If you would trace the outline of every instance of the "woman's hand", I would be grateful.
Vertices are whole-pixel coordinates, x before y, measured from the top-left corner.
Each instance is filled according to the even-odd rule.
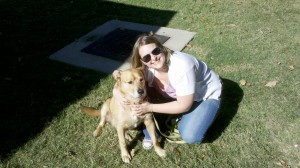
[[[117,88],[116,84],[113,89],[113,94],[116,99],[122,106],[126,106],[130,105],[130,103],[120,92]]]
[[[136,105],[132,105],[131,109],[133,113],[133,115],[138,116],[140,116],[145,114],[149,112],[154,112],[152,111],[152,107],[153,105],[148,102],[143,102],[142,104]]]

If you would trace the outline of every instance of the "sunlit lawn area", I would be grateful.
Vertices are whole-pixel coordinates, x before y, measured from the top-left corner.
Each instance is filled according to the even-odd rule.
[[[280,1],[253,0],[249,1],[239,0],[211,0],[207,1],[187,0],[164,1],[116,0],[106,1],[74,0],[62,1],[42,0],[38,1],[2,0],[0,4],[1,71],[0,94],[1,116],[0,120],[1,158],[0,167],[156,167],[300,167],[300,74],[300,1],[294,0]],[[140,140],[133,144],[136,154],[130,164],[124,164],[121,159],[116,131],[107,125],[99,138],[93,138],[92,133],[99,121],[84,115],[79,109],[80,104],[97,107],[110,96],[114,81],[110,74],[101,73],[50,60],[50,55],[93,29],[111,19],[168,27],[196,32],[196,36],[183,51],[192,54],[204,61],[224,79],[225,88],[220,116],[209,131],[204,143],[196,145],[176,144],[164,142],[163,147],[167,152],[167,157],[162,159],[152,150],[143,150]]]

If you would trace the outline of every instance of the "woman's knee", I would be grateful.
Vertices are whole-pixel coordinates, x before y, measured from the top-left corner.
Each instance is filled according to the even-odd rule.
[[[199,144],[203,141],[204,135],[196,135],[185,133],[187,134],[182,133],[184,134],[181,134],[181,136],[184,142],[188,143],[189,144]]]

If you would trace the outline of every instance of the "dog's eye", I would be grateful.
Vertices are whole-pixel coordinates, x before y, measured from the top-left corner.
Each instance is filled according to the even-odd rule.
[[[131,84],[134,82],[130,81],[126,83]]]
[[[141,77],[140,82],[143,82],[144,79],[142,78]]]

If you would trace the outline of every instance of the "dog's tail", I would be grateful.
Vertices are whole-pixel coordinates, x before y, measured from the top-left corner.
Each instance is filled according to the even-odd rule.
[[[100,117],[100,111],[96,109],[85,106],[83,106],[81,105],[80,109],[88,115],[91,116],[96,117]]]

